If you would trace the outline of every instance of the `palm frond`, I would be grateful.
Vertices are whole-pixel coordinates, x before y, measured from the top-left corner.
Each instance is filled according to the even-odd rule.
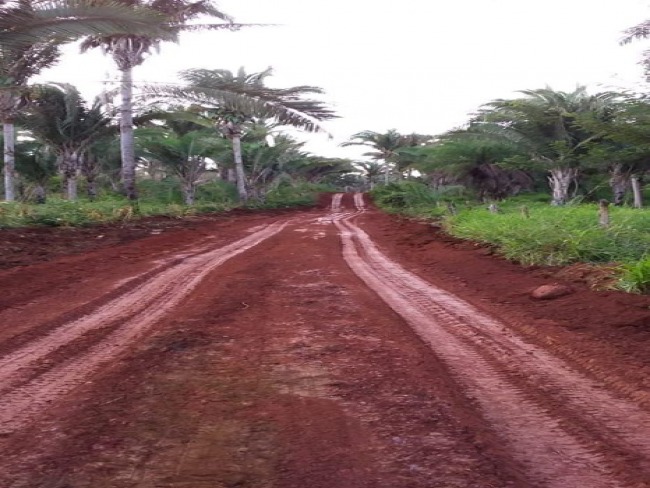
[[[154,36],[165,34],[164,23],[168,18],[148,8],[128,5],[115,1],[89,0],[53,0],[48,2],[20,3],[18,7],[11,5],[0,8],[0,46],[20,46],[49,39],[56,39],[61,42],[75,40],[88,35],[129,34],[141,32]]]

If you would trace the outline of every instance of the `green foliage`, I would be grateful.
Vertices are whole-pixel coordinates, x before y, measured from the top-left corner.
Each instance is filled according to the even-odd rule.
[[[319,193],[334,191],[334,188],[327,185],[302,182],[303,183],[281,184],[266,194],[264,202],[249,201],[247,205],[250,208],[286,208],[300,206],[307,206],[315,204]]]
[[[390,212],[397,212],[413,216],[428,217],[440,217],[447,211],[447,204],[464,204],[465,189],[461,186],[455,185],[434,190],[423,183],[412,181],[402,181],[387,185],[376,187],[371,193],[374,202],[379,206]]]
[[[216,180],[205,184],[198,187],[197,192],[197,201],[201,204],[213,203],[218,204],[225,204],[232,205],[237,199],[236,187],[232,184],[222,181]]]
[[[529,218],[523,215],[520,204],[514,202],[501,206],[501,214],[492,214],[481,208],[462,212],[446,220],[445,227],[454,236],[495,245],[504,256],[523,264],[564,265],[576,262],[605,263],[618,262],[633,262],[642,258],[650,246],[650,212],[621,208],[611,208],[611,227],[604,229],[598,225],[597,205],[583,205],[560,208],[537,204],[528,208]]]
[[[95,223],[103,223],[134,219],[140,217],[160,215],[178,218],[188,215],[225,211],[235,206],[236,194],[233,185],[220,181],[209,182],[202,186],[197,193],[197,203],[191,207],[183,205],[179,182],[172,177],[161,181],[143,180],[141,198],[136,206],[121,196],[115,195],[108,195],[95,202],[82,200],[74,202],[52,198],[44,205],[34,205],[23,203],[0,203],[0,228],[30,226],[83,226]]]
[[[179,182],[176,178],[166,178],[160,181],[147,179],[139,181],[138,186],[141,202],[158,202],[162,204],[181,204],[183,200]]]
[[[124,198],[108,198],[96,202],[80,201],[73,202],[53,199],[42,205],[31,205],[19,203],[6,203],[0,204],[0,228],[32,226],[47,226],[56,227],[83,226],[101,223],[127,221],[146,216],[160,215],[178,218],[193,214],[228,210],[230,206],[223,203],[203,203],[194,207],[188,207],[173,203],[147,202],[140,202],[137,207]]]
[[[628,264],[621,266],[621,277],[619,283],[619,288],[630,293],[650,293],[650,257],[647,257],[637,262]]]
[[[409,207],[418,207],[428,205],[435,205],[438,199],[436,194],[432,190],[422,183],[414,182],[403,182],[393,183],[375,188],[372,192],[373,198],[379,205],[396,209],[401,209]]]

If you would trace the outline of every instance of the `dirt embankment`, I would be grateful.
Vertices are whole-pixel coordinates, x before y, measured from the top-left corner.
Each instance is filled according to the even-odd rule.
[[[575,282],[576,293],[548,302],[534,301],[527,292],[554,279],[546,270],[525,270],[440,234],[434,227],[367,210],[361,196],[343,195],[323,200],[333,208],[277,215],[249,215],[194,222],[191,227],[170,230],[66,256],[48,256],[44,262],[0,271],[0,387],[3,425],[0,429],[0,485],[15,488],[112,487],[382,487],[650,487],[650,407],[645,400],[650,374],[646,357],[650,298],[591,292]]]

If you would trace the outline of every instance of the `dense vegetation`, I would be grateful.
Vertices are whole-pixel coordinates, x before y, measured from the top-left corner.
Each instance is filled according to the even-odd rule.
[[[73,209],[94,208],[82,214],[97,214],[102,221],[117,213],[169,212],[165,205],[194,207],[190,211],[249,203],[254,206],[297,204],[312,200],[305,190],[333,183],[352,168],[348,160],[317,157],[306,152],[302,144],[281,130],[287,126],[309,131],[322,131],[321,122],[336,116],[324,103],[311,97],[323,93],[319,87],[305,86],[274,88],[265,85],[272,69],[254,73],[201,69],[187,70],[179,75],[185,84],[148,86],[134,99],[132,73],[160,43],[178,40],[180,32],[201,29],[235,30],[243,27],[206,0],[195,1],[140,0],[133,2],[110,2],[77,0],[48,3],[32,2],[9,3],[0,8],[0,35],[14,33],[0,45],[0,115],[4,128],[4,201],[9,203],[3,210],[0,225],[23,222],[83,222]],[[117,104],[112,91],[106,91],[92,101],[85,101],[76,87],[68,84],[30,85],[31,78],[60,59],[59,45],[74,39],[82,39],[82,50],[99,48],[112,57],[122,76]],[[28,203],[44,204],[50,194],[69,203],[56,202],[46,208],[29,208]],[[221,187],[235,187],[226,191],[228,200],[210,195],[207,189]],[[71,204],[80,198],[99,202],[93,207]],[[97,17],[99,8],[103,23],[84,19]],[[68,216],[38,217],[56,215],[59,210]],[[162,191],[145,193],[154,186]],[[203,23],[191,22],[199,17]],[[122,194],[129,202],[119,200]]]

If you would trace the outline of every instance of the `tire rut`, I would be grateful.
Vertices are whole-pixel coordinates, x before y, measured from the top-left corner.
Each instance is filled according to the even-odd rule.
[[[342,213],[333,200],[331,220],[339,229],[343,245],[343,255],[351,269],[415,330],[447,364],[456,379],[477,403],[486,418],[509,442],[514,456],[525,466],[533,481],[552,488],[571,486],[608,487],[625,486],[626,475],[619,479],[612,473],[626,463],[628,469],[644,472],[647,480],[650,455],[650,416],[640,408],[603,390],[602,386],[578,373],[561,360],[507,332],[506,326],[487,316],[457,297],[441,290],[404,269],[381,253],[367,234],[352,222],[354,216],[363,210],[363,202],[355,195],[356,214]],[[550,411],[540,400],[544,395],[553,397],[566,411]],[[581,430],[565,428],[571,424],[571,416],[578,416],[586,428]],[[610,441],[617,447],[613,450],[606,449]]]
[[[28,424],[33,416],[51,406],[52,402],[85,381],[88,376],[125,350],[141,337],[172,308],[191,292],[206,275],[224,262],[253,247],[284,229],[288,222],[271,224],[244,238],[223,247],[187,257],[177,265],[163,270],[140,287],[116,298],[88,315],[58,328],[45,336],[41,337],[6,355],[0,361],[0,386],[3,392],[0,401],[0,433],[7,434]],[[18,388],[11,387],[28,377],[31,368],[52,353],[92,331],[112,326],[121,321],[120,326],[101,341],[93,344],[83,351],[78,351],[76,356],[56,365]]]

